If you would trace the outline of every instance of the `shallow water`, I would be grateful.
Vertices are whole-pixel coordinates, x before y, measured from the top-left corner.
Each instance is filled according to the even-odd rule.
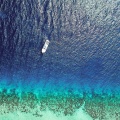
[[[10,101],[11,100],[17,99],[17,105],[15,109],[19,111],[21,115],[26,113],[21,106],[22,99],[26,107],[30,107],[30,105],[25,102],[31,100],[32,103],[36,103],[34,108],[36,108],[36,104],[39,106],[41,105],[41,99],[46,98],[43,102],[47,108],[53,111],[45,101],[50,102],[53,96],[55,105],[51,106],[56,109],[58,104],[56,103],[60,100],[64,102],[59,104],[63,106],[60,110],[66,115],[70,114],[71,116],[75,114],[85,100],[86,101],[85,110],[92,118],[110,120],[111,109],[117,108],[117,114],[115,109],[113,113],[117,119],[120,115],[118,111],[120,111],[119,106],[118,109],[120,94],[120,40],[120,0],[112,1],[108,0],[104,1],[100,0],[39,0],[27,0],[29,1],[21,0],[9,0],[5,1],[1,0],[0,3],[0,103],[1,107],[5,106],[6,111],[10,111],[8,109],[9,105],[14,106]],[[50,40],[49,46],[45,54],[41,55],[41,50],[46,39]],[[67,103],[71,106],[78,106],[73,108],[71,112],[70,107],[66,108]],[[36,99],[29,98],[29,93],[31,93]],[[28,110],[28,114],[32,115],[34,111]],[[72,103],[66,97],[66,95],[70,99],[74,99]],[[7,98],[7,103],[3,101]],[[14,110],[9,112],[14,114]],[[58,100],[58,96],[62,96]],[[100,111],[104,111],[105,115]],[[1,110],[2,115],[4,110]],[[66,109],[68,114],[65,113]],[[75,120],[80,118],[74,118]]]

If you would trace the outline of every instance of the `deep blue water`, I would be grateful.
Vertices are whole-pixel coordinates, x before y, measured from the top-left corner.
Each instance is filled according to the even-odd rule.
[[[15,0],[0,0],[0,87],[3,88],[5,87],[16,88],[22,87],[34,90],[38,88],[46,86],[49,90],[53,88],[56,89],[61,88],[73,88],[71,89],[80,88],[89,91],[90,88],[99,90],[100,88],[109,90],[110,89],[114,90],[119,91],[120,85],[120,11],[120,2],[119,0],[111,2],[112,1],[107,0],[103,2],[94,0],[92,4],[91,0],[88,0],[88,2],[80,0]],[[50,44],[46,53],[43,56],[40,52],[44,43],[46,39],[50,39]]]

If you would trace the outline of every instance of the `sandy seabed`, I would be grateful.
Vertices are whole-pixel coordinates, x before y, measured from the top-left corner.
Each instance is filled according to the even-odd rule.
[[[54,95],[48,94],[44,96],[39,97],[39,98],[33,93],[23,93],[21,94],[23,95],[19,96],[13,91],[10,93],[8,94],[5,90],[0,93],[0,120],[120,120],[120,97],[112,96],[105,95],[103,96],[97,94],[93,94],[91,97],[86,94],[82,97],[78,96],[80,95],[75,95],[74,93],[70,93],[65,96],[66,95]]]

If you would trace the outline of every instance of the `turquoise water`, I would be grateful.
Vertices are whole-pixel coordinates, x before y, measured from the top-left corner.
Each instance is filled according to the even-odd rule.
[[[100,0],[68,0],[29,0],[27,1],[15,0],[2,1],[0,3],[0,119],[5,120],[12,119],[26,120],[26,118],[38,120],[40,118],[45,120],[49,118],[44,116],[46,115],[51,117],[48,119],[57,120],[89,120],[93,119],[102,120],[116,120],[120,118],[120,109],[119,107],[120,95],[120,26],[119,28],[120,20],[120,11],[119,13],[120,4],[120,0],[112,1],[108,0],[104,1]],[[50,39],[50,43],[46,53],[42,55],[41,50],[46,39]]]

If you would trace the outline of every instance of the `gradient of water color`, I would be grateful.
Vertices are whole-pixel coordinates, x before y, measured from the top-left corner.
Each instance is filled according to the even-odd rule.
[[[100,0],[35,0],[27,0],[29,1],[21,0],[9,0],[5,1],[1,0],[0,3],[0,120],[27,120],[25,119],[34,120],[88,120],[120,120],[120,44],[120,0],[115,1],[109,0],[104,1]],[[46,53],[42,56],[41,51],[42,47],[46,39],[50,39],[50,44]]]

